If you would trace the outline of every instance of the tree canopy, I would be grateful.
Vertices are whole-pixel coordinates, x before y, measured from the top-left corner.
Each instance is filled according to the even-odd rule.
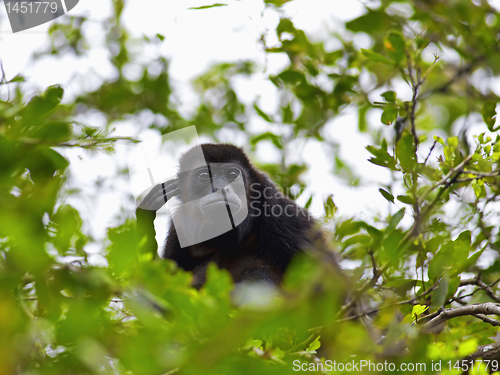
[[[263,35],[259,45],[267,55],[285,54],[289,64],[277,74],[270,75],[255,61],[217,63],[192,83],[198,99],[188,113],[180,110],[169,74],[169,59],[163,56],[144,64],[139,58],[141,48],[157,48],[168,35],[131,36],[121,20],[126,1],[113,0],[113,15],[108,19],[106,41],[116,76],[61,103],[66,87],[54,85],[30,98],[22,72],[13,78],[2,72],[0,91],[0,374],[288,374],[300,369],[323,369],[334,373],[350,372],[346,364],[393,364],[396,372],[405,372],[402,366],[414,373],[462,373],[456,362],[476,352],[478,347],[498,342],[500,282],[500,123],[498,119],[500,87],[500,15],[487,0],[367,2],[365,12],[323,40],[313,39],[284,15],[285,0],[265,0],[265,7],[280,16],[273,45]],[[358,123],[348,124],[370,139],[368,164],[389,172],[390,182],[377,188],[389,207],[386,214],[375,214],[368,220],[338,215],[334,196],[325,198],[322,222],[332,229],[331,244],[351,266],[345,269],[353,281],[353,290],[345,301],[326,271],[313,260],[298,262],[288,271],[282,290],[266,300],[251,298],[239,307],[232,297],[233,284],[228,273],[211,266],[206,284],[198,291],[191,287],[191,275],[141,249],[134,219],[124,219],[109,230],[105,241],[96,241],[85,229],[80,212],[66,200],[75,192],[66,185],[71,168],[64,149],[76,148],[112,154],[116,145],[136,141],[113,134],[123,119],[138,118],[146,112],[155,115],[148,127],[159,135],[195,124],[199,133],[217,142],[221,128],[245,138],[253,149],[265,141],[281,156],[282,163],[261,162],[259,166],[293,199],[299,199],[305,188],[306,163],[289,162],[291,141],[312,139],[327,145],[336,175],[352,186],[365,183],[364,176],[327,140],[327,124],[348,110],[358,112]],[[91,19],[67,15],[50,26],[50,47],[35,54],[33,64],[46,56],[85,56],[94,47],[83,31]],[[273,113],[263,109],[258,97],[250,105],[241,99],[234,80],[261,74],[277,89],[279,106]],[[88,260],[90,244],[98,248],[108,264],[96,265]],[[107,125],[96,128],[84,120],[92,112],[105,117]],[[140,66],[141,74],[133,80],[123,71],[132,63]],[[249,124],[257,118],[270,125],[267,131],[255,131]],[[233,4],[229,2],[197,7],[193,13]],[[486,363],[475,362],[474,371],[486,373]],[[356,37],[369,40],[369,48],[359,48]],[[334,370],[325,366],[328,360],[341,366]],[[490,363],[488,369],[500,370],[500,364]],[[126,171],[119,170],[116,178],[126,178]]]

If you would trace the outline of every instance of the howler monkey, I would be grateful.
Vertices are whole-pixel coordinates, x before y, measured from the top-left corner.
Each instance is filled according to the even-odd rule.
[[[172,213],[169,232],[164,246],[162,258],[174,260],[182,269],[194,272],[193,286],[199,288],[204,284],[207,265],[213,261],[220,267],[228,270],[236,283],[248,280],[263,281],[280,285],[284,273],[294,256],[310,249],[330,261],[340,273],[335,254],[326,246],[323,234],[307,210],[298,206],[294,201],[283,195],[267,175],[254,167],[241,148],[228,144],[202,144],[191,149],[180,158],[178,172],[175,179],[155,186],[141,202],[137,211],[139,227],[154,241],[153,220],[155,216],[154,212],[167,202]],[[176,204],[168,200],[175,197]]]

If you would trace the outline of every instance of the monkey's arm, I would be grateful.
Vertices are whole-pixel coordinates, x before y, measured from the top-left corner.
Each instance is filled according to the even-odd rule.
[[[162,207],[167,201],[167,200],[178,192],[178,185],[176,179],[155,185],[140,202],[136,210],[137,226],[137,231],[141,253],[146,253],[151,252],[156,258],[157,256],[158,245],[155,238],[154,220],[156,217],[156,211]]]
[[[148,192],[138,205],[138,209],[147,210],[155,212],[163,206],[168,200],[168,199],[177,194],[178,190],[178,184],[177,179],[173,179],[156,185]],[[145,194],[144,192],[141,196]]]

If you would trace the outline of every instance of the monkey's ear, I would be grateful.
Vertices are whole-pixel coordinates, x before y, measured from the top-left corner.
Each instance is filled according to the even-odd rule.
[[[174,179],[155,185],[148,193],[148,189],[140,196],[144,196],[144,198],[138,202],[138,208],[145,210],[156,211],[162,207],[168,200],[170,198],[178,193],[178,179]]]

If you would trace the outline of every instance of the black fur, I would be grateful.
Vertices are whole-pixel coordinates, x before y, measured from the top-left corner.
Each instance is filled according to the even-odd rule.
[[[198,244],[181,249],[175,228],[172,222],[163,251],[163,258],[174,260],[180,267],[188,271],[193,271],[194,277],[193,286],[200,287],[205,281],[205,272],[208,264],[213,261],[221,268],[228,269],[236,283],[246,280],[260,280],[278,284],[282,281],[283,275],[293,257],[311,247],[323,247],[335,264],[337,264],[334,254],[328,250],[321,231],[317,229],[314,221],[306,209],[299,208],[295,202],[283,195],[266,174],[258,170],[252,165],[242,149],[229,144],[203,144],[201,147],[207,163],[233,163],[242,168],[248,203],[248,215],[242,223],[233,229],[217,237]],[[183,173],[178,176],[179,191],[176,196],[183,202],[190,200],[190,175]],[[180,159],[180,166],[185,170],[189,169],[189,151]],[[270,214],[273,206],[275,213],[286,210],[288,214],[276,215]]]

